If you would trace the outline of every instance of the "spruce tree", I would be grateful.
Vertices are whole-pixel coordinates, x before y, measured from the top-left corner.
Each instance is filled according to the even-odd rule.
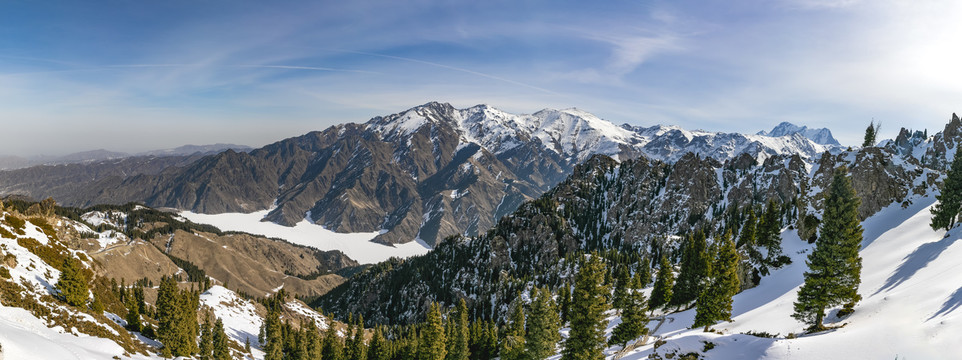
[[[555,354],[557,345],[561,339],[560,332],[561,325],[557,307],[553,299],[550,291],[546,288],[533,290],[535,296],[530,305],[530,313],[527,319],[527,332],[525,338],[525,345],[527,352],[527,358],[533,360],[543,360],[550,356]]]
[[[383,335],[381,327],[377,326],[374,330],[373,334],[369,343],[366,360],[388,360],[389,353],[387,348],[387,344]]]
[[[570,308],[571,298],[571,289],[569,283],[564,283],[559,290],[559,305],[560,309],[561,321],[562,325],[566,324],[569,319]]]
[[[820,235],[806,261],[810,270],[804,273],[804,283],[798,293],[798,298],[794,305],[793,317],[809,326],[809,330],[816,331],[824,329],[823,322],[826,308],[843,304],[853,304],[861,299],[857,292],[860,282],[861,258],[858,252],[862,241],[862,228],[858,219],[858,209],[860,202],[847,175],[847,169],[841,168],[836,170],[825,200],[823,219],[819,228]]]
[[[616,272],[614,286],[614,292],[612,296],[612,307],[620,311],[624,309],[628,294],[628,288],[630,285],[630,274],[624,266],[618,266]]]
[[[346,346],[345,353],[347,359],[362,359],[366,358],[363,336],[363,316],[359,314],[353,328],[353,332],[349,332],[346,336],[348,337]]]
[[[702,230],[697,230],[693,236],[689,236],[682,249],[682,258],[681,269],[673,289],[673,295],[668,305],[679,307],[684,306],[696,300],[707,277],[710,272],[711,258],[707,251],[707,244],[705,235]]]
[[[263,347],[265,354],[265,360],[281,360],[283,357],[283,345],[284,341],[281,321],[280,320],[278,311],[272,308],[270,308],[264,320],[263,324],[265,336],[265,343]]]
[[[651,281],[651,269],[652,269],[650,256],[646,255],[643,259],[635,275],[639,283],[640,288],[645,288]]]
[[[741,228],[741,230],[737,245],[738,248],[749,247],[754,247],[756,244],[756,230],[757,218],[753,209],[750,205],[747,209],[748,216]]]
[[[209,313],[205,318],[204,322],[201,326],[201,333],[198,357],[201,360],[208,360],[212,359],[213,349],[213,337],[212,326],[211,321]]]
[[[65,301],[72,306],[81,306],[85,304],[89,296],[87,280],[82,270],[82,265],[79,260],[69,257],[64,259],[61,268],[61,272],[56,287],[60,292]]]
[[[674,286],[674,277],[671,266],[666,256],[663,254],[660,259],[659,268],[648,305],[652,312],[657,309],[667,305],[670,301],[672,297],[672,290]]]
[[[499,356],[498,337],[498,329],[496,325],[492,320],[487,323],[485,334],[485,343],[482,347],[483,353],[481,359],[490,359],[495,358]]]
[[[697,309],[693,328],[704,326],[706,332],[714,322],[730,319],[732,310],[732,298],[738,291],[740,285],[737,272],[739,259],[734,243],[731,238],[731,232],[727,231],[723,236],[712,269],[712,273],[707,287],[699,296],[697,300]]]
[[[505,332],[500,351],[500,358],[504,360],[525,360],[525,317],[523,299],[519,296],[517,296],[511,307],[511,311],[504,329]]]
[[[962,209],[962,156],[957,150],[953,160],[947,172],[946,177],[940,188],[940,194],[935,197],[939,201],[930,211],[933,215],[930,226],[935,230],[943,229],[948,230],[955,226],[958,215]]]
[[[592,253],[587,260],[583,260],[580,268],[576,276],[569,317],[571,330],[567,339],[562,354],[562,360],[582,360],[603,359],[606,345],[604,334],[606,324],[604,312],[609,308],[604,296],[609,293],[608,287],[604,285],[605,265],[602,261],[600,256]]]
[[[757,244],[767,249],[767,256],[761,260],[760,274],[764,276],[769,274],[769,266],[776,268],[780,267],[787,258],[782,255],[782,249],[780,208],[779,204],[773,199],[769,201],[762,218],[758,221]]]
[[[131,331],[137,332],[141,332],[142,328],[141,320],[140,315],[140,307],[138,306],[134,297],[128,297],[126,303],[127,311],[128,311],[125,317],[127,324],[127,329]]]
[[[229,341],[225,331],[222,319],[217,318],[214,324],[212,341],[213,343],[213,360],[227,360],[231,359],[229,347]]]
[[[611,337],[609,341],[610,344],[619,344],[623,347],[630,341],[648,332],[646,326],[649,320],[647,314],[647,302],[641,290],[641,285],[635,278],[630,285],[630,291],[628,295],[626,307],[622,313],[621,318],[622,322],[613,329]]]
[[[343,346],[335,328],[333,322],[329,326],[325,333],[325,336],[323,340],[322,355],[322,359],[327,360],[343,360]]]
[[[448,320],[452,327],[452,331],[451,336],[448,340],[449,349],[445,359],[452,360],[468,360],[470,353],[468,346],[470,332],[469,327],[467,306],[465,301],[462,297],[459,301],[455,311]]]
[[[446,353],[446,343],[445,332],[440,307],[438,303],[432,303],[428,312],[426,320],[422,332],[418,352],[420,360],[444,360]]]
[[[875,146],[876,141],[877,133],[879,129],[880,125],[874,125],[874,119],[866,129],[863,142],[862,147],[871,147]]]

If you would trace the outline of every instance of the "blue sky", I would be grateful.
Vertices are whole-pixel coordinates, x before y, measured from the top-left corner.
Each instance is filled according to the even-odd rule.
[[[86,2],[9,1],[0,3],[0,123],[4,127],[0,153],[17,155],[56,154],[100,148],[132,152],[194,144],[228,142],[257,146],[344,122],[360,122],[434,100],[464,107],[484,103],[515,113],[531,113],[541,109],[577,107],[614,122],[639,125],[672,124],[708,130],[754,132],[788,121],[812,127],[829,127],[844,144],[858,144],[869,120],[882,121],[882,137],[893,137],[900,127],[940,131],[953,112],[962,112],[962,28],[956,24],[962,13],[959,1],[824,0],[644,1],[225,1],[122,1]]]

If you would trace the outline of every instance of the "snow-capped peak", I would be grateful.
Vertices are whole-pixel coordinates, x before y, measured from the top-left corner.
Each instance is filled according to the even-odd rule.
[[[809,139],[818,144],[827,145],[840,146],[840,144],[832,135],[830,130],[826,128],[811,129],[806,126],[800,126],[787,122],[783,122],[775,126],[770,132],[760,131],[756,134],[773,137],[779,137],[786,136],[797,133]]]

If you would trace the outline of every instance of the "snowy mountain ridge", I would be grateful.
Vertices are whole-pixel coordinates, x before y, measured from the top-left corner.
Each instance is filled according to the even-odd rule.
[[[775,126],[770,132],[760,131],[756,134],[759,135],[774,137],[780,137],[795,134],[800,134],[818,144],[827,145],[842,146],[832,135],[830,130],[826,128],[811,129],[806,126],[798,126],[788,122],[783,122]]]
[[[510,151],[525,142],[537,139],[544,148],[572,162],[582,162],[594,154],[602,154],[623,159],[636,157],[642,154],[654,159],[672,162],[691,151],[723,162],[742,153],[748,153],[760,161],[777,154],[800,154],[803,159],[812,160],[825,151],[838,152],[839,145],[828,129],[812,129],[787,123],[780,124],[771,133],[747,134],[687,130],[677,126],[658,125],[649,127],[618,125],[576,108],[558,110],[546,109],[530,114],[512,114],[487,105],[478,105],[464,109],[455,109],[449,105],[432,102],[391,116],[374,118],[366,124],[369,129],[381,133],[385,140],[408,136],[425,125],[445,122],[453,126],[460,135],[462,143],[474,143],[497,155]]]

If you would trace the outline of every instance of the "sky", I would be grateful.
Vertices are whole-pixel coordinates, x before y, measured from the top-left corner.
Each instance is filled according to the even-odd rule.
[[[483,103],[514,113],[577,107],[612,122],[646,126],[666,124],[704,130],[753,133],[786,121],[811,127],[829,127],[843,144],[859,145],[867,124],[873,120],[882,124],[880,138],[893,138],[901,127],[940,131],[954,112],[962,112],[962,26],[962,1],[829,0],[577,1],[230,1],[226,0],[108,1],[2,1],[0,9],[0,155],[52,155],[95,149],[136,152],[196,144],[229,143],[258,146],[344,122],[361,122],[432,101],[448,102],[460,109]]]

